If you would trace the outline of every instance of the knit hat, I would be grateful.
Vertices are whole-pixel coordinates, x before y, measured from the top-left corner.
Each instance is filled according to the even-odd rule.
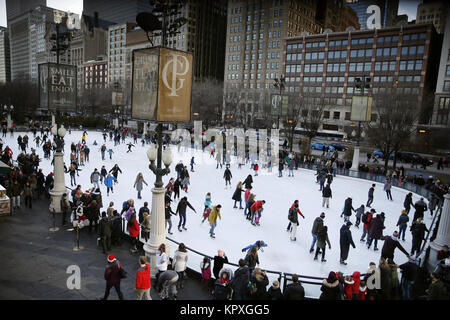
[[[393,236],[398,238],[399,236],[398,232],[396,231],[394,231]]]
[[[345,224],[348,226],[351,226],[352,224],[353,223],[349,221]]]
[[[403,209],[401,212],[403,214],[407,213],[405,212],[407,211]]]
[[[114,262],[115,260],[116,262],[116,259],[114,255],[113,254],[109,254],[107,258],[107,261],[110,263]]]

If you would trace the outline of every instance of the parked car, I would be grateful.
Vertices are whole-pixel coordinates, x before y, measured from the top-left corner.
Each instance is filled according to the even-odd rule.
[[[334,147],[334,149],[336,149],[338,151],[345,151],[349,148],[338,143],[331,143],[330,145]]]
[[[328,146],[329,150],[329,151],[333,151],[336,149],[331,145],[329,145],[325,143],[319,142],[311,142],[311,146],[310,144],[311,149],[316,150],[323,150],[324,148],[324,147]]]
[[[379,158],[383,159],[384,155],[383,157],[383,153],[382,151],[377,149],[372,152],[372,155],[378,158]],[[391,153],[389,157],[389,158],[391,161],[394,157],[394,153]]]

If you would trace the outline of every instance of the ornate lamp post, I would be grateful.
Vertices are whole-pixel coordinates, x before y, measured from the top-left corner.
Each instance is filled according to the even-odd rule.
[[[116,116],[115,121],[114,119],[115,124],[114,124],[116,129],[119,128],[119,121],[120,111],[119,107],[117,107],[114,112]]]
[[[146,255],[150,262],[151,270],[151,275],[153,276],[157,273],[156,264],[156,252],[161,244],[164,243],[166,247],[166,253],[169,254],[169,245],[166,240],[165,229],[165,189],[163,185],[162,177],[170,173],[169,167],[173,158],[169,145],[163,151],[162,138],[162,124],[158,124],[157,129],[158,145],[152,144],[147,152],[147,156],[150,162],[149,169],[156,175],[155,188],[152,189],[152,206],[150,218],[150,236],[148,242],[144,244],[144,248]],[[164,162],[165,168],[160,165]]]
[[[63,139],[66,134],[66,130],[62,124],[59,128],[56,124],[52,128],[52,132],[56,146],[56,151],[54,155],[54,187],[50,192],[51,198],[50,211],[59,213],[61,210],[61,198],[63,194],[67,192],[65,184],[64,167],[63,155],[62,150]]]
[[[7,127],[8,129],[12,127],[12,123],[11,114],[13,111],[15,106],[11,105],[9,107],[6,105],[4,105],[4,109],[7,113]]]
[[[279,89],[279,97],[280,95],[279,103],[280,103],[278,115],[277,120],[277,129],[279,129],[280,125],[279,126],[282,109],[282,92],[285,88],[285,79],[283,75],[281,75],[280,79],[276,78],[274,80],[274,84],[273,84],[275,88]]]

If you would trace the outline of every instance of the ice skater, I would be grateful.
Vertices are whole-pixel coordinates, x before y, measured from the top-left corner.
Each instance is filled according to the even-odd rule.
[[[255,245],[257,248],[257,250],[261,250],[261,252],[264,252],[264,250],[263,248],[268,246],[263,240],[259,240],[252,244],[245,247],[240,251],[245,252],[249,252]]]
[[[128,148],[128,149],[127,153],[132,152],[131,149],[133,146],[134,148],[134,144],[132,144],[131,142],[127,144]]]
[[[225,180],[225,187],[226,189],[228,184],[229,185],[231,189],[231,182],[232,174],[229,168],[229,164],[228,166],[227,164],[226,169],[224,173],[224,176],[223,176]]]

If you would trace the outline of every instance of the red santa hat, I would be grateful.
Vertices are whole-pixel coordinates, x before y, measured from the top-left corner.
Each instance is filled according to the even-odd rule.
[[[50,174],[52,177],[54,175],[52,171]]]
[[[113,254],[109,254],[107,258],[107,261],[110,263],[114,262],[115,260],[116,262],[116,259],[114,255]]]

